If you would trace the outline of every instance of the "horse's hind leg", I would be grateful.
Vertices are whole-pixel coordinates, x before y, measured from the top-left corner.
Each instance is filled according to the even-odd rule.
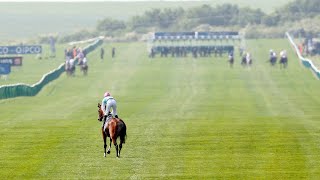
[[[122,147],[122,143],[123,143],[122,139],[120,139],[119,150],[118,156],[120,159],[120,154]]]
[[[110,144],[108,149],[107,154],[110,154],[111,145],[112,139],[110,137]]]
[[[117,144],[115,145],[116,149],[116,155],[119,159],[120,155],[119,149]]]
[[[118,138],[114,137],[113,136],[112,141],[116,149],[116,156],[119,157],[119,149],[117,143],[117,139]]]

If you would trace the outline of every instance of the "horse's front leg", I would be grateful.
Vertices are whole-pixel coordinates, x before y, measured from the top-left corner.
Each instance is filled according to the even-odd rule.
[[[102,132],[104,144],[104,157],[106,157],[106,149],[107,145],[106,142],[106,138],[107,138],[105,133],[102,127]]]

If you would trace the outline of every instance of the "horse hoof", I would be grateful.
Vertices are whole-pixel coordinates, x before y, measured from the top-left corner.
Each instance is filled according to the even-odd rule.
[[[106,157],[106,153],[104,153],[104,157]]]
[[[107,154],[110,154],[110,151],[107,151]]]

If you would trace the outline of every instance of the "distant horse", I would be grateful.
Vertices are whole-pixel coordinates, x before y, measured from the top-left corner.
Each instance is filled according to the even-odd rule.
[[[84,57],[81,62],[80,66],[81,68],[80,69],[86,77],[88,70],[87,59],[88,58]]]
[[[270,48],[269,55],[269,61],[271,66],[274,66],[276,64],[277,60],[277,55],[275,51],[271,49]]]
[[[281,51],[280,54],[280,63],[279,61],[280,65],[280,68],[286,68],[288,64],[288,60],[287,55],[285,50],[283,51]]]
[[[83,65],[79,65],[82,67],[80,69],[86,77],[88,70],[88,65],[86,64],[81,64]]]
[[[120,157],[120,153],[122,148],[122,144],[126,143],[125,142],[126,136],[126,126],[124,122],[124,121],[119,118],[115,118],[111,116],[109,120],[108,120],[106,125],[106,118],[108,117],[105,117],[103,112],[101,109],[101,105],[102,104],[98,103],[98,115],[99,113],[98,120],[100,121],[104,120],[104,122],[102,128],[102,133],[104,144],[104,157],[106,157],[106,153],[109,154],[110,154],[111,143],[112,141],[116,149],[116,156],[119,157]],[[108,151],[106,151],[107,144],[106,143],[106,138],[109,137],[110,137],[110,145],[108,149]],[[120,143],[118,147],[117,140],[118,136],[120,139]]]
[[[74,61],[75,60],[71,59],[67,61],[66,60],[65,66],[65,70],[68,76],[74,76],[75,72],[75,68]]]
[[[247,64],[246,55],[244,53],[241,58],[241,65],[244,66]]]
[[[246,57],[246,61],[247,65],[251,66],[252,64],[252,58],[250,53],[247,53]]]
[[[287,57],[281,57],[280,62],[280,68],[286,68],[288,64],[288,60]]]
[[[115,48],[113,46],[112,51],[112,58],[116,57],[115,56]]]
[[[277,57],[276,56],[272,56],[271,58],[270,56],[270,62],[271,66],[274,66],[275,65],[277,61]]]
[[[231,69],[233,66],[234,62],[234,58],[233,53],[231,54],[230,52],[229,57],[229,62]]]
[[[252,64],[252,58],[250,53],[243,53],[241,64],[242,66],[246,67],[247,66],[251,66]]]
[[[72,76],[76,75],[75,74],[75,66],[70,66],[72,67],[67,67],[69,68],[65,71],[67,71],[67,75]]]

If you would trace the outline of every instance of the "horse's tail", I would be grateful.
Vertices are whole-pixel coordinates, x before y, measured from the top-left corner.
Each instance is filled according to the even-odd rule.
[[[126,129],[126,124],[121,120],[123,124],[123,125],[120,131],[120,139],[123,143],[124,144],[125,144],[126,136],[127,138]]]

